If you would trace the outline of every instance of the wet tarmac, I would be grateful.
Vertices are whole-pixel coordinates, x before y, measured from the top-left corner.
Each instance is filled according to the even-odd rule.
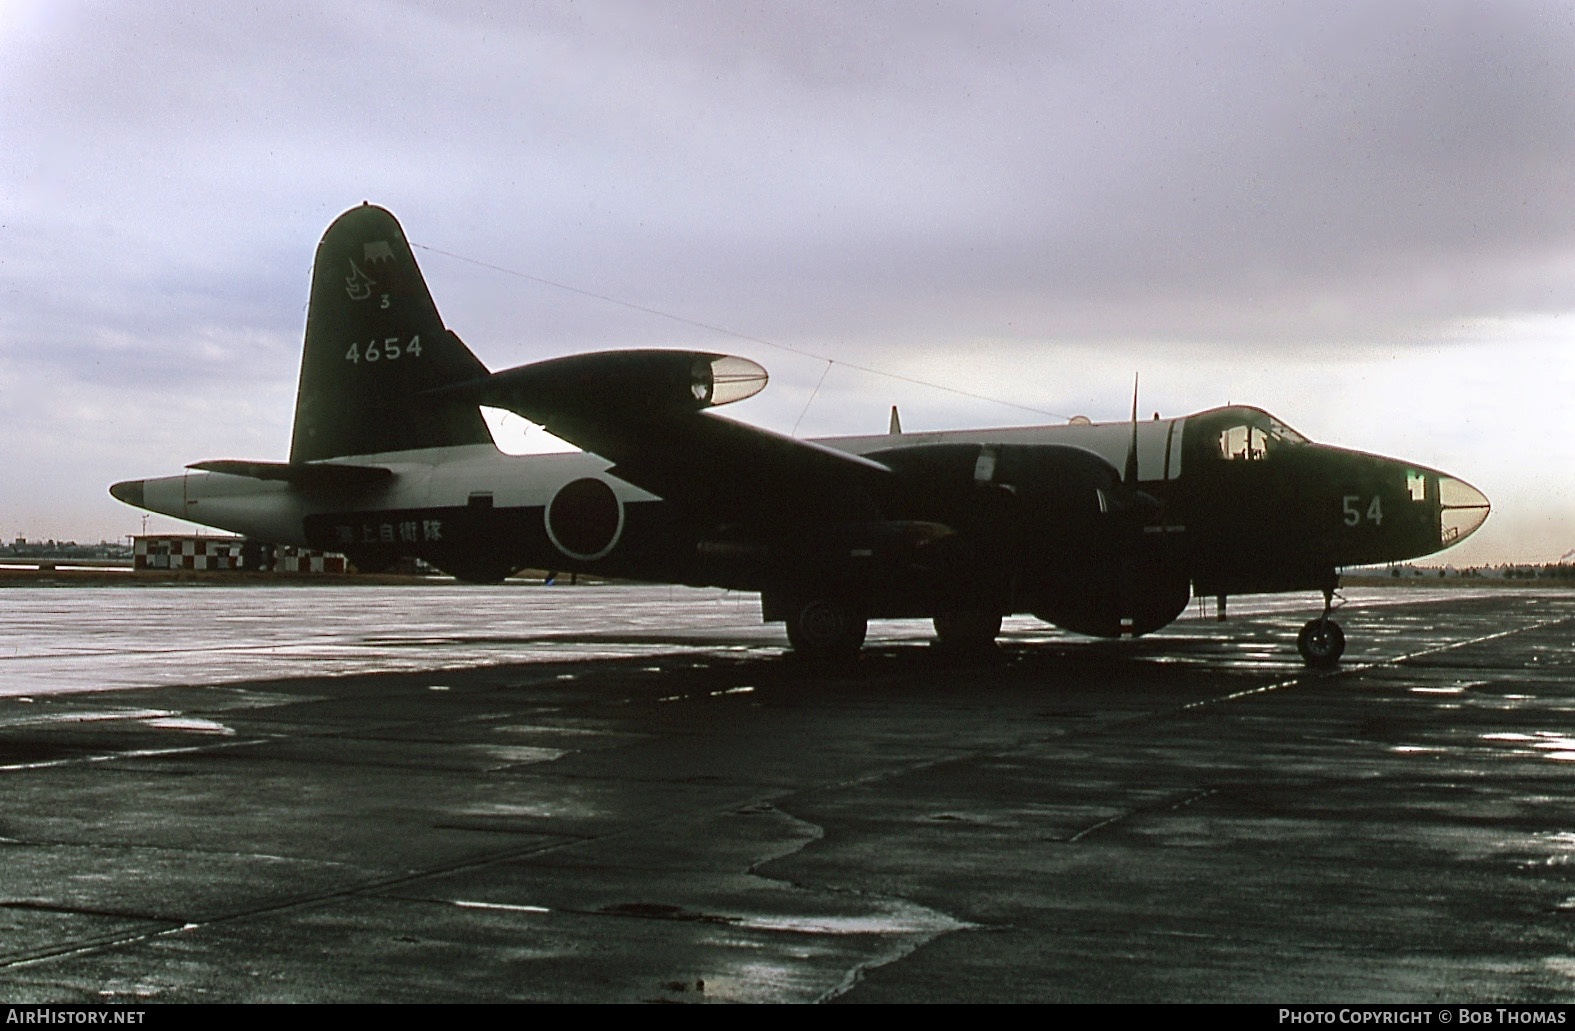
[[[13,1002],[132,1001],[1572,1001],[1575,991],[1575,591],[1356,590],[1341,615],[1351,646],[1338,673],[1305,672],[1293,646],[1313,599],[1233,600],[1230,623],[1190,616],[1140,642],[1093,642],[1013,619],[990,661],[963,663],[930,646],[924,623],[878,624],[855,670],[817,675],[784,658],[779,627],[761,627],[754,599],[671,588],[6,588],[0,600],[0,995]]]

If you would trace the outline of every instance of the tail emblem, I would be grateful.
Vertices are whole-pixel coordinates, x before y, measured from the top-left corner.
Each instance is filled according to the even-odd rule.
[[[351,260],[349,263],[351,271],[350,275],[346,277],[346,292],[350,299],[360,301],[368,299],[371,295],[371,289],[375,282],[368,276]]]
[[[368,263],[372,263],[384,260],[393,260],[394,256],[390,246],[386,241],[375,241],[363,244],[363,260]]]

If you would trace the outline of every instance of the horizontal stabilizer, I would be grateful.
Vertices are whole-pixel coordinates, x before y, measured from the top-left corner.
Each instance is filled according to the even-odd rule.
[[[327,463],[287,463],[227,460],[214,460],[190,464],[188,468],[196,470],[270,481],[284,481],[300,487],[351,487],[369,485],[391,479],[393,470],[383,467],[350,465]]]

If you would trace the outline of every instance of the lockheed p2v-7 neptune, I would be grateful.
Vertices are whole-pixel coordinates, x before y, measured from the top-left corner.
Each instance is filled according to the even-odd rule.
[[[1029,614],[1083,636],[1138,636],[1162,628],[1183,612],[1192,596],[1322,591],[1324,609],[1298,635],[1301,655],[1312,666],[1337,664],[1345,638],[1330,614],[1341,567],[1411,560],[1451,546],[1478,528],[1490,511],[1486,496],[1458,478],[1418,464],[1314,443],[1262,410],[1236,405],[1163,420],[1131,421],[947,432],[901,433],[804,441],[724,418],[709,410],[761,391],[768,374],[749,359],[703,351],[627,350],[571,355],[492,373],[442,321],[399,223],[385,209],[365,204],[339,216],[316,251],[289,461],[203,460],[179,475],[116,483],[110,493],[130,505],[268,542],[342,552],[361,569],[379,569],[413,556],[466,581],[495,582],[525,567],[759,592],[765,621],[783,621],[795,653],[816,661],[849,660],[861,649],[870,618],[929,617],[941,642],[960,648],[989,647],[1007,614]],[[495,447],[481,408],[510,411],[584,450],[580,453],[510,456]]]

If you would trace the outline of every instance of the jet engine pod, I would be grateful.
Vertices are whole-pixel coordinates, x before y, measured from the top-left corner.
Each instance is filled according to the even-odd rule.
[[[624,507],[611,487],[603,480],[591,476],[572,481],[560,488],[546,508],[544,514],[545,529],[553,545],[567,557],[583,561],[600,559],[612,551],[620,539],[624,524]]]

